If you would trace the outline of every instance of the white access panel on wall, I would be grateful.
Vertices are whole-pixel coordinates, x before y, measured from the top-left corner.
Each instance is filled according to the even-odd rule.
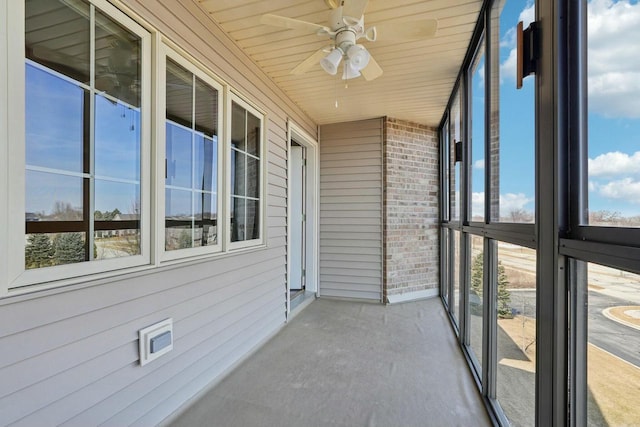
[[[139,330],[139,347],[140,365],[143,366],[148,363],[167,353],[173,349],[173,327],[172,318],[169,318],[155,324]]]

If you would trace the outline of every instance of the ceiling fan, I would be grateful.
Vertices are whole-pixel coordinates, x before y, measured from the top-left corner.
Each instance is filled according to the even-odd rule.
[[[383,70],[372,57],[364,45],[356,43],[363,38],[371,43],[377,40],[397,40],[401,41],[426,39],[434,36],[437,30],[437,20],[433,19],[414,20],[398,22],[385,22],[366,28],[364,22],[364,13],[369,0],[325,0],[326,4],[332,8],[327,26],[317,24],[277,15],[269,14],[262,15],[261,24],[304,31],[327,37],[331,40],[331,44],[318,50],[291,70],[291,74],[298,75],[306,72],[319,63],[326,72],[332,75],[337,74],[340,63],[344,61],[342,79],[346,80],[362,76],[368,81],[376,79],[383,74]]]

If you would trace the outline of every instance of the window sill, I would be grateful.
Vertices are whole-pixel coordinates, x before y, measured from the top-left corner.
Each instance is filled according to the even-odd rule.
[[[231,249],[226,252],[220,252],[164,261],[160,263],[127,268],[125,269],[93,274],[89,276],[82,276],[66,279],[57,280],[52,282],[42,283],[9,288],[7,293],[0,296],[0,306],[11,304],[27,300],[55,295],[68,292],[72,292],[91,287],[109,284],[121,280],[127,280],[152,274],[168,271],[178,266],[186,266],[202,264],[213,261],[219,261],[236,256],[250,254],[268,249],[267,244],[262,243],[248,247]]]

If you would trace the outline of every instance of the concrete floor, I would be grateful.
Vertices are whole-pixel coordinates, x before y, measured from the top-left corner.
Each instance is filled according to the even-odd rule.
[[[390,306],[322,299],[312,302],[279,333],[218,385],[196,402],[171,424],[175,427],[220,426],[241,427],[264,426],[351,426],[491,426],[483,404],[440,301],[435,299]]]

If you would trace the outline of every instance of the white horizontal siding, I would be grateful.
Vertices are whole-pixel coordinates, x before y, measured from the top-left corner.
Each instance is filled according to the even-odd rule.
[[[233,260],[244,260],[243,265],[226,273],[210,275],[196,281],[189,281],[190,274],[203,270],[214,271],[217,265],[223,265],[225,260],[177,269],[184,279],[173,282],[174,286],[133,300],[67,318],[0,339],[5,363],[18,360],[0,370],[3,396],[0,401],[3,424],[19,421],[18,425],[37,425],[43,422],[58,424],[84,412],[83,423],[93,424],[124,409],[144,391],[149,399],[159,398],[145,383],[149,381],[173,381],[171,372],[187,368],[193,358],[224,349],[230,339],[244,340],[250,331],[250,324],[261,322],[260,318],[251,320],[248,316],[256,316],[262,307],[264,316],[277,315],[284,322],[284,248],[275,248],[251,254],[239,255]],[[166,317],[174,318],[175,349],[171,352],[143,368],[138,365],[137,330]],[[159,273],[120,283],[126,287],[167,282],[172,275]],[[210,360],[210,368],[221,370],[229,366],[219,366],[216,360]],[[17,304],[27,313],[31,313],[29,301]],[[261,262],[256,263],[256,255],[269,255]],[[177,400],[173,406],[174,410],[185,400]],[[67,307],[64,303],[59,307],[63,312]],[[237,358],[243,356],[228,349]]]
[[[221,376],[244,356],[276,331],[285,321],[287,153],[287,119],[291,118],[308,133],[315,136],[316,126],[220,29],[196,2],[176,2],[172,0],[128,0],[122,2],[151,26],[161,32],[266,113],[265,130],[267,149],[264,165],[267,173],[265,230],[267,238],[265,248],[217,257],[212,259],[103,280],[90,286],[85,284],[0,300],[0,425],[67,425],[72,426],[103,425],[156,425]],[[138,362],[138,330],[168,317],[174,320],[174,350],[142,368]]]
[[[383,131],[381,118],[362,121],[321,126],[320,134],[320,295],[330,297],[380,300],[382,283],[382,151]]]

